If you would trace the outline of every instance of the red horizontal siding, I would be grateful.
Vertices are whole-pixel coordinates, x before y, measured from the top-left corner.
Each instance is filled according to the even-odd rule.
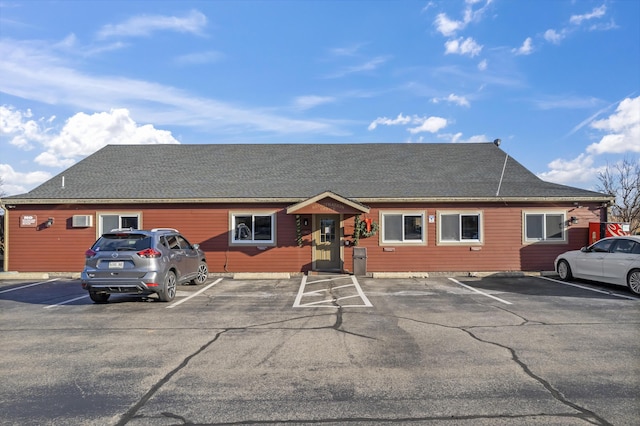
[[[85,250],[90,247],[97,237],[96,212],[142,212],[142,228],[166,227],[177,228],[193,243],[198,243],[206,253],[210,272],[304,272],[311,269],[312,256],[310,227],[303,229],[303,246],[297,246],[295,215],[286,215],[286,205],[267,204],[256,207],[234,204],[180,205],[166,203],[137,205],[113,205],[17,206],[7,212],[7,245],[8,271],[79,272],[83,267]],[[535,271],[552,269],[552,263],[557,254],[586,245],[588,237],[588,222],[600,220],[601,209],[595,205],[578,208],[568,203],[529,206],[524,204],[484,204],[476,205],[444,204],[434,205],[397,203],[374,205],[368,216],[379,222],[380,210],[424,211],[426,216],[436,215],[438,210],[481,210],[483,214],[483,244],[479,246],[463,245],[451,246],[437,245],[437,223],[426,223],[427,244],[420,246],[379,246],[379,235],[359,239],[360,247],[367,247],[367,268],[369,272],[406,272],[495,271],[516,270]],[[237,247],[229,245],[229,210],[258,211],[277,211],[277,247]],[[564,244],[522,244],[522,210],[545,208],[566,210],[568,216],[577,216],[579,223],[569,227],[569,242]],[[95,224],[90,228],[72,228],[71,222],[72,215],[93,215]],[[39,225],[35,228],[19,227],[21,215],[37,215]],[[352,247],[345,247],[343,251],[346,269],[353,270]],[[353,231],[353,216],[344,219],[344,235],[351,235]],[[55,223],[49,229],[41,225],[51,216]]]

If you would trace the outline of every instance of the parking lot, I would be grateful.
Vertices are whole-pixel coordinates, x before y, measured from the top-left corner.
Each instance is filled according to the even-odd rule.
[[[155,299],[113,295],[107,305],[93,304],[78,281],[63,278],[40,281],[0,281],[0,332],[2,336],[0,375],[0,425],[62,425],[371,424],[488,425],[635,425],[640,415],[640,300],[624,288],[583,282],[563,283],[550,278],[529,276],[499,277],[449,277],[376,279],[339,275],[311,275],[282,280],[234,280],[230,278],[211,278],[202,286],[180,286],[175,300],[164,304]]]

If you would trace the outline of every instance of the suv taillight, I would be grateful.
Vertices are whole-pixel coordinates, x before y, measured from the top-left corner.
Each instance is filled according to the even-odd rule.
[[[158,251],[152,248],[149,248],[144,250],[137,252],[137,255],[144,258],[157,258],[162,256],[161,252]]]
[[[90,258],[96,255],[97,253],[91,249],[87,249],[89,250],[86,250],[85,255],[86,258]]]

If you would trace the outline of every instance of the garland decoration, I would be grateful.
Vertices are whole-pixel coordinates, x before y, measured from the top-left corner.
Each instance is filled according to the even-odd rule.
[[[366,238],[370,237],[375,236],[379,229],[379,224],[371,219],[360,220],[360,215],[356,215],[354,221],[354,246],[358,244],[360,238]]]
[[[296,242],[299,247],[303,247],[303,242],[301,230],[301,222],[300,215],[296,215]]]

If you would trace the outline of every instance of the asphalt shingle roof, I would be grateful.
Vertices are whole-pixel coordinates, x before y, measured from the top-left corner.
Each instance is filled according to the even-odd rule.
[[[62,200],[193,199],[304,199],[328,191],[359,201],[390,199],[432,199],[495,198],[499,189],[499,198],[588,198],[607,200],[608,196],[599,193],[542,181],[493,143],[443,144],[404,144],[220,144],[198,145],[109,145],[27,193],[5,198],[7,202],[11,200],[58,199]]]

